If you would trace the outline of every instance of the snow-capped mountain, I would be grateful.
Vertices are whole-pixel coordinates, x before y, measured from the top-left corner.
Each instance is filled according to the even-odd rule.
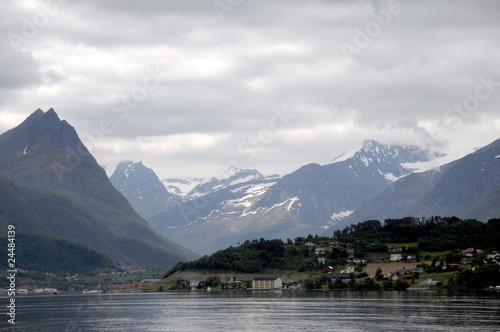
[[[181,208],[174,208],[149,220],[153,227],[168,237],[185,240],[192,243],[190,248],[201,253],[207,253],[231,244],[237,239],[260,238],[283,238],[297,236],[297,234],[318,233],[346,217],[369,199],[388,187],[392,182],[445,156],[439,153],[430,153],[414,147],[381,144],[373,140],[366,140],[361,147],[349,155],[345,154],[328,165],[309,164],[286,176],[268,181],[263,185],[263,176],[252,171],[233,169],[205,181],[193,189],[192,193],[197,195],[198,199],[185,202]]]
[[[142,161],[137,162],[129,161],[125,161],[118,164],[115,171],[110,178],[110,180],[114,187],[122,193],[132,206],[143,218],[147,219],[151,217],[167,210],[178,203],[180,199],[168,192],[163,184],[153,170],[143,165]]]
[[[211,177],[202,181],[192,189],[189,193],[190,196],[197,197],[205,195],[232,186],[242,183],[250,182],[251,181],[256,182],[263,180],[265,177],[261,173],[254,169],[242,169],[237,167],[231,166],[229,169],[218,173]]]
[[[435,168],[450,161],[450,156],[439,152],[431,152],[422,150],[420,147],[412,146],[404,146],[385,144],[381,144],[373,140],[365,140],[362,145],[353,150],[349,151],[334,159],[331,164],[339,163],[348,161],[354,163],[356,166],[350,164],[350,168],[355,167],[361,164],[373,171],[375,171],[382,175],[387,181],[395,181],[400,178],[414,172],[421,172]]]
[[[342,228],[357,222],[371,219],[384,220],[388,218],[393,218],[409,216],[420,217],[427,217],[435,215],[477,219],[486,222],[489,218],[500,218],[500,139],[489,145],[452,162],[444,165],[437,169],[412,174],[396,182],[388,188],[365,203],[337,226]]]

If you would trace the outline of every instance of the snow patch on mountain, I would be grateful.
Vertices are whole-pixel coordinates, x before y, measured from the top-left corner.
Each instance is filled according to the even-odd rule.
[[[335,163],[347,160],[352,158],[357,152],[363,148],[363,145],[361,144],[345,152],[339,156],[333,159],[331,163]]]
[[[190,191],[191,191],[199,184],[204,180],[201,178],[175,177],[170,178],[166,178],[162,180],[160,180],[170,194],[181,196],[183,197],[188,195]]]
[[[331,220],[335,221],[340,220],[348,216],[355,211],[353,210],[345,210],[347,211],[343,211],[336,213],[334,212],[331,216]]]

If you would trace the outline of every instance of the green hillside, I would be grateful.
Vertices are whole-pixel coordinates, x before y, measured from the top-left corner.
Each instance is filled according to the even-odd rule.
[[[24,270],[33,270],[39,272],[64,273],[81,273],[94,270],[97,268],[107,268],[114,267],[113,261],[105,255],[81,245],[65,240],[49,238],[45,236],[37,234],[29,234],[17,232],[15,238],[16,249],[15,254],[16,264],[16,268]],[[0,246],[2,253],[1,257],[8,257],[7,247],[7,236],[0,236]],[[1,261],[2,268],[8,269],[7,263],[7,259]]]

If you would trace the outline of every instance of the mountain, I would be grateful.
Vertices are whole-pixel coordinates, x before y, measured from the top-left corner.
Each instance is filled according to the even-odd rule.
[[[250,171],[231,170],[215,178],[206,180],[191,192],[199,197],[150,219],[151,226],[171,239],[181,239],[190,248],[202,253],[212,252],[223,247],[252,238],[285,238],[310,233],[314,234],[333,227],[342,219],[346,217],[371,198],[385,189],[396,180],[421,169],[430,168],[446,155],[439,153],[431,153],[412,146],[383,145],[373,140],[366,140],[361,147],[336,159],[328,165],[309,164],[290,174],[264,182],[262,177]],[[247,183],[243,180],[249,180],[254,182]]]
[[[252,181],[259,181],[264,179],[264,176],[256,170],[247,169],[243,169],[236,167],[232,166],[227,170],[219,173],[207,179],[202,181],[191,190],[188,195],[192,197],[197,197],[212,193],[216,191],[221,190],[226,188],[237,184],[244,183]]]
[[[153,170],[144,166],[141,161],[136,163],[128,160],[118,164],[114,172],[110,178],[111,182],[116,189],[122,193],[132,206],[143,218],[147,219],[167,210],[181,201],[179,197],[170,193],[165,187]]]
[[[76,221],[70,217],[58,224],[71,232],[75,229],[72,240],[68,238],[61,230],[56,230],[48,217],[40,217],[39,229],[45,229],[41,234],[55,233],[62,238],[83,244],[92,243],[89,247],[100,251],[115,260],[129,265],[167,268],[179,261],[194,259],[196,254],[165,238],[153,230],[145,220],[138,215],[123,196],[114,188],[103,170],[80,140],[74,128],[65,121],[61,121],[53,109],[44,112],[38,109],[17,127],[0,135],[0,173],[17,185],[53,193],[59,196],[47,196],[52,200],[51,213],[57,215],[58,206],[74,209],[76,205],[81,212],[80,218]],[[23,225],[24,219],[16,215],[28,213],[21,211],[10,211],[11,222]],[[59,203],[61,195],[65,198],[65,202]],[[72,202],[72,206],[67,205],[68,200]],[[81,222],[78,227],[72,223]]]
[[[276,175],[264,176],[256,170],[243,169],[232,167],[204,181],[191,191],[189,199],[175,207],[148,220],[152,227],[169,238],[176,238],[187,241],[187,246],[193,250],[199,250],[199,252],[211,252],[233,243],[235,238],[222,239],[227,227],[232,228],[234,232],[239,225],[232,223],[232,217],[244,215],[250,206],[251,207],[270,186],[274,185],[280,177]],[[239,239],[242,243],[246,239],[244,233]],[[208,192],[204,195],[200,194],[204,191]]]
[[[473,218],[485,221],[491,218],[500,218],[500,139],[489,145],[453,162],[444,165],[437,169],[410,175],[397,181],[388,188],[368,201],[337,226],[341,228],[353,223],[371,219],[383,220],[390,218],[409,216],[420,217],[427,217],[435,215],[444,216],[455,216],[463,218]]]
[[[161,180],[161,181],[167,190],[170,194],[179,196],[184,197],[188,195],[197,185],[204,180],[201,178],[166,178]]]
[[[431,153],[422,150],[418,147],[381,144],[373,140],[365,140],[362,147],[349,154],[345,154],[328,165],[309,164],[282,178],[276,185],[269,189],[259,202],[255,205],[255,209],[271,210],[277,205],[293,200],[296,207],[300,207],[296,213],[291,213],[286,219],[294,219],[309,226],[310,231],[320,228],[330,228],[346,217],[371,198],[386,188],[395,181],[423,168],[431,167],[446,155],[439,153]]]

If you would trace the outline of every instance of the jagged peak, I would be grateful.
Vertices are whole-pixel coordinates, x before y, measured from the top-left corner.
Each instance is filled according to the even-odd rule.
[[[61,122],[61,121],[59,117],[52,107],[44,114],[43,119],[45,121],[57,123]]]

